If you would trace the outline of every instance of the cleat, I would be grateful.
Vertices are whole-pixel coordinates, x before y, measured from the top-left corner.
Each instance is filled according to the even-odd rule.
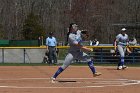
[[[128,67],[124,65],[123,64],[122,69],[124,69],[128,68]]]
[[[93,75],[93,77],[99,76],[103,73],[97,72],[95,72]]]
[[[56,78],[51,77],[51,82],[54,83],[55,83],[56,79]]]
[[[118,66],[117,69],[118,70],[122,70],[123,67],[122,66]]]

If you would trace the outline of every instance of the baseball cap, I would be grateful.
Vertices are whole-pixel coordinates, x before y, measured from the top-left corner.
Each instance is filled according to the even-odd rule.
[[[122,28],[121,31],[126,31],[126,28]]]

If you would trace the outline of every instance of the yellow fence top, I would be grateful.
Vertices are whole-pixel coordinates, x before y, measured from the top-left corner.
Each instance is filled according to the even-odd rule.
[[[25,49],[23,48],[30,49],[45,49],[47,47],[45,46],[39,46],[37,47],[0,47],[0,49]],[[114,48],[114,46],[87,46],[85,47],[92,48]],[[57,48],[61,49],[65,49],[70,47],[68,46],[57,46]],[[136,48],[140,48],[140,46],[131,46],[129,47]]]

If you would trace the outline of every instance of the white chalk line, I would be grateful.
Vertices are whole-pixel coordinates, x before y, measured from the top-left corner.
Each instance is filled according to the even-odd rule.
[[[84,88],[93,87],[94,88],[103,87],[105,86],[88,86],[74,87],[26,87],[12,86],[0,86],[0,88],[10,88],[23,89],[57,89],[55,88],[60,89],[64,88],[62,89],[72,88],[77,88],[75,89],[80,88]]]
[[[112,80],[113,81],[118,80],[122,81],[127,80],[129,79],[110,79],[98,78],[94,77],[96,78],[57,78],[60,80],[84,80],[82,79],[89,80],[97,80],[95,79],[100,80]],[[0,78],[0,80],[50,80],[50,78]]]
[[[64,88],[62,89],[67,88],[98,88],[112,86],[122,86],[135,85],[140,84],[140,80],[136,80],[122,79],[111,79],[95,78],[59,78],[59,80],[84,80],[82,79],[88,80],[86,79],[91,80],[96,80],[93,82],[87,81],[81,82],[83,81],[79,82],[81,81],[73,82],[62,82],[65,83],[76,83],[74,84],[78,83],[91,84],[95,84],[93,85],[88,86],[90,85],[80,86],[70,87],[66,87],[64,86],[62,87],[44,87],[28,86],[29,87],[25,86],[6,86],[0,85],[0,88],[9,88],[22,89],[20,88],[25,89],[52,89],[56,88],[59,89]],[[13,79],[15,78],[11,79],[13,78],[8,78],[6,79],[0,79],[0,81],[5,80],[48,80],[51,78],[21,78]],[[100,81],[95,81],[98,80]],[[61,82],[56,82],[59,83]],[[51,84],[51,81],[50,82]],[[99,85],[96,85],[97,84]]]

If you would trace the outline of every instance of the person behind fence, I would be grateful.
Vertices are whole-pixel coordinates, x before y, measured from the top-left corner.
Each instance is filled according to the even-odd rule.
[[[42,46],[43,44],[43,36],[39,36],[38,39],[38,46]]]
[[[49,55],[48,51],[46,51],[44,56],[43,59],[42,63],[48,63],[49,65]]]
[[[57,62],[57,58],[56,49],[57,43],[56,39],[53,35],[53,32],[51,32],[50,31],[49,36],[50,37],[46,38],[46,47],[49,54],[49,64],[53,64],[52,63],[56,64]]]
[[[95,38],[92,43],[93,46],[98,46],[99,45],[99,41]]]
[[[130,37],[129,44],[131,46],[136,46],[137,45],[137,41],[135,37],[131,38]]]
[[[118,50],[116,44],[116,37],[113,41],[113,46],[115,46],[115,48],[114,49],[110,49],[110,54],[111,52],[112,56],[114,56],[114,57],[119,55]]]
[[[137,41],[135,37],[131,37],[133,38],[130,38],[128,44],[129,42],[129,46],[127,48],[128,55],[132,53],[133,52],[133,48],[129,47],[130,46],[136,46],[137,45]]]
[[[129,39],[128,40],[128,35],[126,33],[126,28],[122,28],[121,31],[121,33],[117,35],[115,40],[114,45],[115,51],[117,49],[119,51],[120,57],[120,62],[118,63],[117,70],[121,70],[126,68],[128,67],[124,65],[125,61],[124,56],[125,58],[125,53],[127,48]]]
[[[59,74],[65,70],[71,63],[73,60],[77,59],[87,61],[89,67],[93,75],[94,76],[98,76],[102,74],[98,72],[96,72],[96,70],[93,64],[93,60],[90,58],[91,57],[82,51],[86,51],[90,52],[93,50],[82,45],[82,39],[87,37],[88,36],[86,31],[82,31],[78,30],[78,25],[75,23],[71,23],[69,27],[69,31],[70,31],[68,38],[68,41],[70,46],[67,56],[65,58],[63,65],[59,67],[57,71],[55,73],[51,78],[52,82],[56,82],[55,81]]]
[[[91,39],[89,42],[90,47],[91,46],[93,45],[93,41]]]

